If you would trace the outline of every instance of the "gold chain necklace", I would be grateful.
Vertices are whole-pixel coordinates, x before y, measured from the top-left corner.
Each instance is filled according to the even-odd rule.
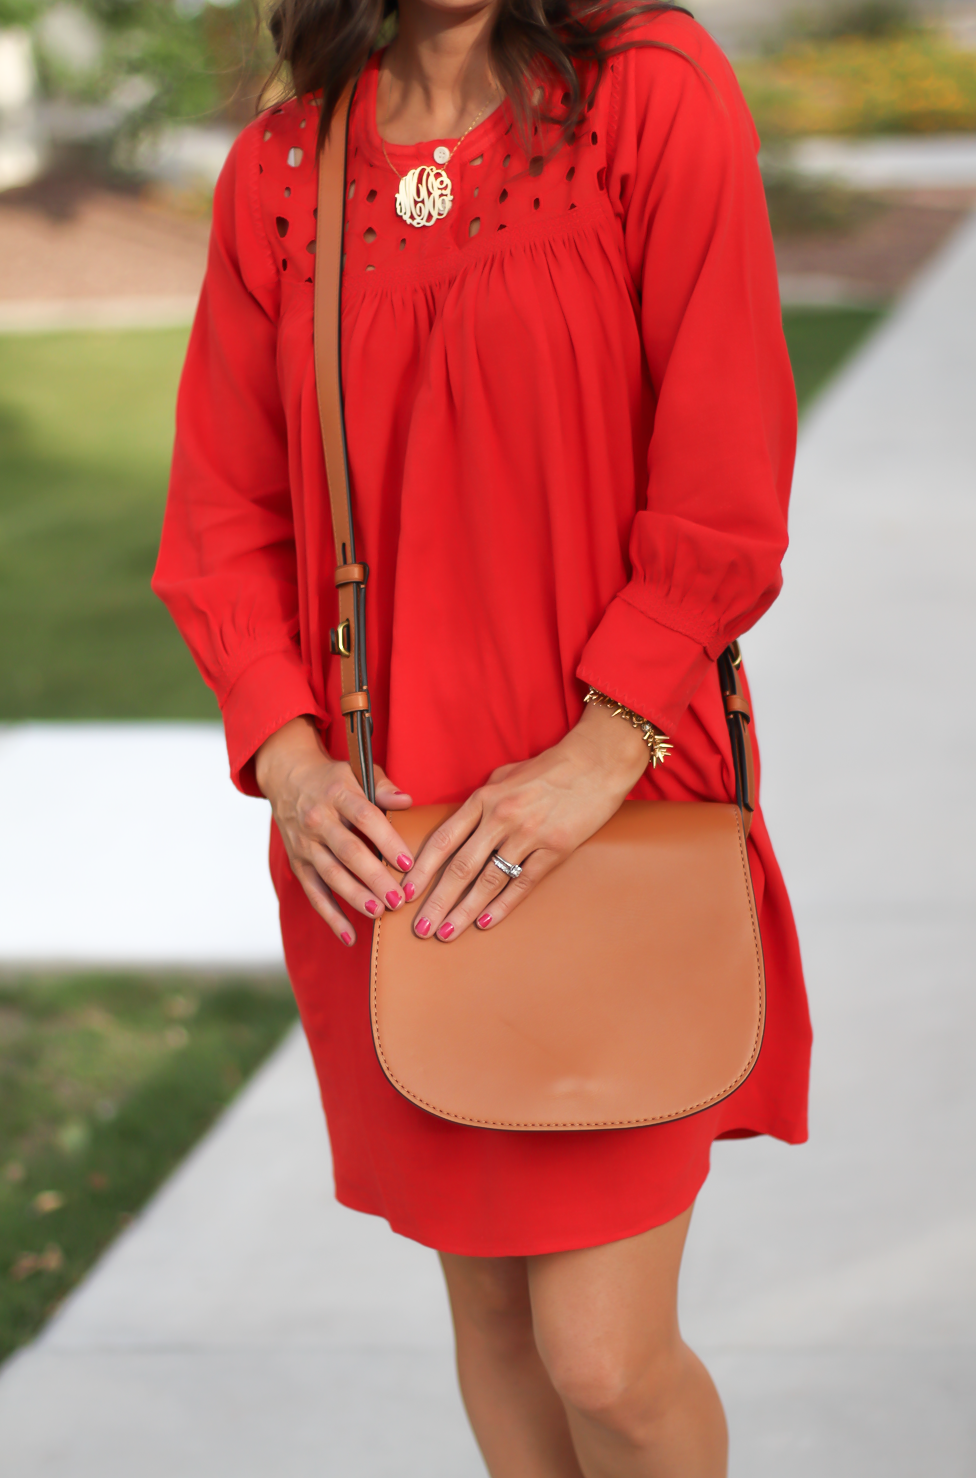
[[[387,163],[400,181],[396,196],[396,208],[398,215],[411,225],[417,227],[430,226],[447,215],[454,201],[451,182],[443,166],[450,162],[463,140],[481,120],[489,108],[496,94],[494,89],[487,102],[469,126],[459,137],[452,150],[441,144],[433,150],[434,165],[415,166],[405,175],[400,175],[387,154],[384,139],[380,138],[381,146]],[[392,73],[388,92],[392,93]]]

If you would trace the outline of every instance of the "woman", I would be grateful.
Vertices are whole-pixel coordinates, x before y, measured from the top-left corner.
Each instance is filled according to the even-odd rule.
[[[454,857],[413,927],[429,949],[449,948],[466,928],[499,929],[536,881],[603,824],[627,796],[728,800],[735,790],[714,658],[775,599],[784,547],[796,414],[753,128],[726,60],[686,14],[652,7],[624,12],[551,0],[530,11],[514,0],[401,0],[394,42],[374,52],[382,8],[368,0],[281,0],[274,18],[280,53],[295,76],[296,98],[262,115],[238,140],[217,188],[210,261],[180,394],[172,484],[156,583],[222,706],[234,782],[273,806],[271,857],[288,965],[319,1076],[331,1136],[338,1199],[439,1250],[451,1296],[463,1399],[493,1478],[716,1478],[725,1471],[726,1427],[714,1385],[678,1333],[675,1289],[686,1231],[714,1139],[763,1133],[803,1140],[810,1028],[790,907],[760,813],[748,844],[767,962],[766,1042],[752,1076],[723,1104],[680,1122],[635,1130],[548,1134],[492,1132],[435,1119],[399,1096],[380,1071],[369,1034],[367,971],[371,919],[419,898],[442,862]],[[311,353],[317,141],[343,84],[363,66],[350,119],[342,371],[359,556],[371,565],[369,647],[378,804],[368,803],[348,764],[327,632],[335,623],[332,540]],[[423,227],[395,209],[401,178],[437,161],[452,183],[448,207]],[[394,821],[412,803],[456,802],[454,817],[413,860]],[[608,707],[583,702],[590,685],[670,736],[673,753],[652,773],[643,735]],[[493,851],[525,869],[513,882],[489,862]]]

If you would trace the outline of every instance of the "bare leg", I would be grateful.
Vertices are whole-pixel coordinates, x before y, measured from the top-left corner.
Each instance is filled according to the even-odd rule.
[[[721,1403],[706,1369],[680,1338],[677,1316],[677,1278],[691,1210],[666,1225],[632,1238],[599,1247],[531,1258],[526,1261],[536,1340],[551,1381],[564,1402],[577,1457],[584,1478],[723,1478],[727,1470],[727,1432]]]
[[[492,1259],[441,1254],[451,1302],[456,1338],[459,1381],[469,1419],[492,1478],[581,1478],[581,1470],[575,1456],[564,1407],[547,1374],[535,1344],[525,1258]]]
[[[483,1259],[442,1254],[455,1323],[460,1383],[468,1414],[492,1478],[725,1478],[728,1438],[721,1404],[707,1371],[680,1338],[677,1319],[677,1280],[691,1211],[642,1235],[604,1246],[531,1258]]]

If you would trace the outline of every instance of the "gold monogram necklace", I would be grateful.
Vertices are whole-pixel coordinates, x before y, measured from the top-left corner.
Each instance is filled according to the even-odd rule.
[[[494,88],[487,102],[469,126],[459,137],[453,149],[439,144],[433,151],[434,165],[416,166],[405,175],[400,175],[387,154],[385,143],[380,137],[381,145],[386,162],[400,181],[396,196],[396,208],[398,215],[411,225],[417,227],[430,226],[447,215],[454,201],[451,182],[443,166],[451,160],[465,137],[484,117],[496,95]],[[392,97],[392,74],[390,74],[388,93]]]

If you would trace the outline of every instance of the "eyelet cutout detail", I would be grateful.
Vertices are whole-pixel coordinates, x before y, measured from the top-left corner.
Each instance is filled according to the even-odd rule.
[[[565,220],[567,212],[590,208],[608,188],[608,168],[603,160],[598,168],[580,170],[578,162],[585,148],[600,141],[591,119],[582,122],[568,139],[557,126],[538,119],[537,139],[524,153],[510,126],[501,124],[493,142],[472,160],[460,161],[454,191],[455,210],[434,232],[396,231],[392,197],[395,181],[384,169],[382,159],[362,146],[361,125],[358,143],[351,137],[343,230],[346,262],[354,279],[366,272],[414,273],[431,251],[459,251],[483,231],[490,233],[481,250],[489,249],[491,233],[514,228],[513,246],[521,243],[520,229],[545,233],[541,196],[525,190],[521,180],[547,178],[547,215]],[[281,122],[264,131],[277,142],[275,150],[259,155],[265,161],[264,174],[274,178],[274,188],[264,207],[271,240],[282,244],[281,270],[308,284],[311,265],[301,250],[314,257],[316,250],[315,232],[308,233],[309,215],[314,216],[315,168],[307,169],[286,186],[290,171],[305,163],[308,152],[293,141],[304,120],[292,102],[285,105]],[[545,174],[554,157],[557,134],[559,147],[566,148],[561,181],[556,167]],[[565,105],[570,93],[547,92],[542,107]],[[276,213],[287,200],[291,215]],[[380,231],[375,221],[387,223]]]

